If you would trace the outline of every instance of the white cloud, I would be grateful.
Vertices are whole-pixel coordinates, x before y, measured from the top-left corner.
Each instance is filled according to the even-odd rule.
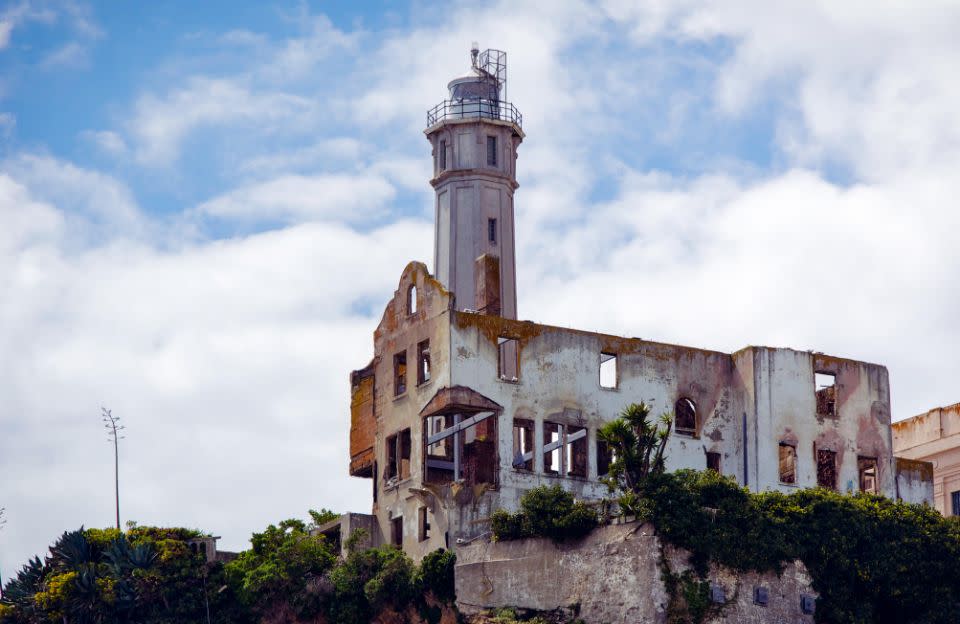
[[[7,47],[10,42],[10,36],[14,25],[12,20],[8,19],[0,19],[0,50]]]
[[[125,155],[128,151],[127,145],[121,135],[113,131],[102,131],[84,130],[80,135],[82,139],[92,144],[105,153],[115,156],[120,156]]]
[[[297,222],[305,220],[332,220],[352,222],[367,220],[386,211],[386,203],[394,197],[395,193],[393,186],[381,176],[366,174],[322,174],[313,176],[285,175],[263,182],[245,186],[201,204],[197,209],[198,213],[219,218],[263,222]]]
[[[147,94],[138,99],[134,116],[129,123],[128,131],[132,135],[137,159],[145,165],[169,165],[179,154],[181,143],[189,133],[198,129],[244,123],[253,131],[267,132],[279,119],[288,123],[293,118],[301,121],[312,112],[312,103],[302,97],[281,92],[254,92],[237,80],[194,77],[183,87],[161,96]]]

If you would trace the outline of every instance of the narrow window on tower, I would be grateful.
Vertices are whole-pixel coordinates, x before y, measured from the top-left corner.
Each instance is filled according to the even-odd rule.
[[[861,492],[878,493],[877,472],[877,458],[873,457],[858,457],[858,468],[860,487]]]
[[[487,136],[487,166],[497,166],[497,137],[493,136]]]
[[[446,143],[446,139],[439,140],[439,152],[438,156],[439,164],[439,170],[443,171],[447,168]]]
[[[431,378],[431,361],[429,339],[419,342],[417,347],[418,353],[418,367],[417,371],[418,377],[417,381],[418,385],[428,382]]]
[[[394,392],[395,396],[400,396],[406,392],[406,367],[407,363],[406,356],[406,351],[394,355],[393,363],[394,365]]]
[[[491,245],[495,245],[497,242],[497,220],[494,218],[489,218],[488,221],[488,241]]]

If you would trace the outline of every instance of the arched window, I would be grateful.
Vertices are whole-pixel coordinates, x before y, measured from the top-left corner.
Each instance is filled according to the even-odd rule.
[[[675,429],[678,434],[691,435],[695,435],[697,427],[696,407],[693,401],[688,398],[680,398],[675,405]]]
[[[418,302],[417,293],[417,289],[416,285],[412,285],[408,288],[407,297],[407,313],[411,315],[417,313]]]

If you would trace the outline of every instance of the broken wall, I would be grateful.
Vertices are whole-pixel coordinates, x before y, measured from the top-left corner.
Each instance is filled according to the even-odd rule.
[[[630,523],[600,527],[581,540],[560,544],[541,538],[504,542],[477,541],[458,549],[455,578],[458,609],[467,615],[486,609],[514,607],[544,611],[567,609],[588,624],[664,624],[667,620],[667,609],[670,597],[662,579],[661,555],[674,575],[689,569],[687,552],[662,545],[649,524]],[[753,622],[813,622],[813,615],[801,609],[801,595],[815,599],[810,576],[801,562],[786,565],[782,574],[735,573],[728,569],[712,567],[708,574],[711,584],[722,591],[724,604],[721,610],[708,618],[705,624]],[[761,587],[767,591],[767,605],[754,603],[754,590]]]

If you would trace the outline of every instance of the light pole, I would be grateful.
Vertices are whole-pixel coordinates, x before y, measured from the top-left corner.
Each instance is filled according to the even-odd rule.
[[[108,441],[113,442],[115,453],[115,498],[116,520],[116,527],[119,532],[120,528],[119,499],[118,456],[118,445],[119,439],[125,438],[119,432],[126,427],[118,424],[120,417],[113,417],[111,411],[102,407],[102,418],[105,427],[108,431]]]
[[[5,508],[0,506],[0,530],[2,530],[7,521],[5,517]],[[2,572],[0,572],[0,601],[3,597],[3,579]]]

